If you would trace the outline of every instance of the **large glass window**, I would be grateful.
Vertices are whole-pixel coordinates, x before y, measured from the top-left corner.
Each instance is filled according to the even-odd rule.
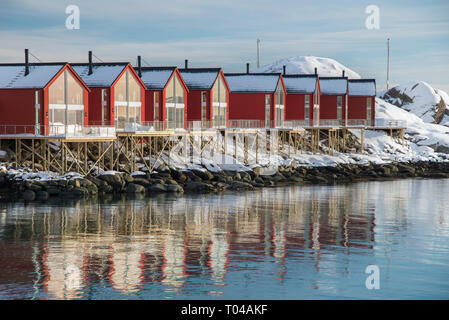
[[[227,89],[221,76],[219,75],[212,89],[213,99],[213,127],[222,127],[226,126],[227,99]]]
[[[169,82],[166,87],[165,91],[166,105],[166,124],[167,128],[184,128],[184,121],[185,99],[184,90],[181,83],[176,74],[175,73],[173,77]]]
[[[284,104],[284,92],[280,83],[279,81],[277,88],[276,87],[275,107],[275,114],[276,120],[275,118],[276,127],[282,127],[284,124],[284,109],[285,111]]]
[[[68,70],[66,70],[49,86],[49,114],[50,134],[57,133],[72,132],[65,129],[66,126],[82,126],[84,123],[84,91],[82,87]]]
[[[141,123],[141,88],[138,82],[130,71],[126,70],[125,72],[116,83],[114,87],[114,98],[115,114],[116,126],[119,128],[125,128],[128,123],[133,125]]]

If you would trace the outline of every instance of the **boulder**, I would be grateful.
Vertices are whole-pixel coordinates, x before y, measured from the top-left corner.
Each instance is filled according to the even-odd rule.
[[[145,191],[145,187],[139,184],[131,183],[129,183],[126,188],[126,192],[129,193],[144,193]]]
[[[38,200],[45,201],[49,199],[50,195],[48,192],[44,191],[37,191],[36,194],[36,200]]]
[[[184,192],[183,188],[177,184],[169,184],[164,187],[166,187],[166,191],[169,192],[181,193]]]
[[[215,191],[215,189],[213,185],[207,183],[201,182],[187,182],[184,186],[184,191],[187,192],[206,192]]]
[[[158,184],[154,184],[149,187],[149,190],[154,193],[162,192],[166,192],[166,187],[162,184],[156,183]]]
[[[203,180],[207,181],[208,180],[212,180],[214,177],[212,173],[207,170],[197,170],[195,169],[191,171],[197,176]]]
[[[25,201],[31,201],[35,200],[36,196],[36,193],[32,190],[29,189],[22,192],[22,196]]]

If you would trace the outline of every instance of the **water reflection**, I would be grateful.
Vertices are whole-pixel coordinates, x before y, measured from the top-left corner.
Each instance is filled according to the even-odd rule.
[[[411,205],[425,212],[431,211],[413,195],[423,191],[423,186],[398,182],[387,183],[365,183],[349,186],[325,186],[266,189],[246,193],[175,197],[162,195],[154,198],[109,197],[99,201],[89,200],[35,204],[13,203],[0,203],[1,258],[0,263],[0,298],[31,298],[70,299],[81,298],[102,299],[135,297],[156,298],[222,296],[225,292],[232,298],[232,293],[226,287],[243,287],[254,282],[253,278],[276,280],[276,286],[283,286],[294,277],[308,278],[313,289],[336,293],[339,280],[351,278],[351,255],[376,256],[377,245],[381,244],[382,254],[388,257],[390,248],[399,241],[398,235],[406,235],[409,227],[408,214]],[[427,218],[447,235],[448,217],[446,208],[437,202],[433,216]],[[290,267],[292,262],[298,263],[292,268],[304,268],[299,275]],[[238,275],[243,273],[246,278],[240,279]],[[255,286],[253,296],[258,297]]]

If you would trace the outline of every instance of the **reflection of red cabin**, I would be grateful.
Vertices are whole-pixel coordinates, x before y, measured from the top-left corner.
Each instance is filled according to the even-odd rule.
[[[177,67],[136,67],[135,69],[140,76],[142,81],[146,85],[145,98],[145,121],[151,121],[151,126],[158,130],[166,128],[186,128],[187,118],[187,100],[189,91],[180,74]]]
[[[284,74],[283,78],[287,94],[286,97],[286,111],[285,116],[287,121],[291,121],[293,122],[298,121],[302,123],[306,126],[318,125],[320,113],[320,85],[318,76],[315,74],[310,75],[296,74]]]
[[[221,68],[188,68],[187,61],[184,69],[179,70],[189,90],[188,97],[188,121],[202,121],[202,127],[213,127],[218,128],[227,126],[229,113],[228,103],[229,97],[229,88]]]
[[[140,124],[142,120],[145,116],[144,111],[145,86],[129,63],[125,62],[105,63],[75,63],[71,64],[76,71],[91,90],[89,98],[89,111],[90,115],[89,122],[92,125],[111,125],[115,124],[118,128],[123,128],[129,124]]]
[[[229,103],[230,107],[229,114],[230,127],[250,126],[253,127],[283,127],[285,118],[284,109],[284,103],[286,92],[283,80],[280,73],[226,73],[225,76],[230,89],[230,96]],[[255,123],[248,121],[253,119]]]
[[[348,91],[348,77],[319,77],[321,91],[320,102],[320,125],[325,125],[329,124],[334,125],[345,125]]]
[[[24,64],[0,64],[0,134],[22,134],[45,135],[64,134],[68,127],[81,126],[88,123],[88,98],[90,90],[68,63],[26,63]]]
[[[352,119],[353,121],[360,120],[360,124],[364,124],[367,126],[374,126],[375,122],[375,106],[376,86],[375,79],[356,79],[348,81],[348,117],[349,123]]]

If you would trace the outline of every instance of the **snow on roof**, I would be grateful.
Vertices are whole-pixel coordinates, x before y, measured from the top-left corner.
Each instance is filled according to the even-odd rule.
[[[284,83],[287,93],[314,93],[316,87],[317,77],[314,75],[284,75],[283,77]]]
[[[25,76],[25,64],[6,64],[0,65],[0,89],[21,88],[44,88],[67,63],[34,63],[29,65],[29,74]]]
[[[343,95],[347,93],[347,87],[348,79],[345,77],[320,77],[320,84],[321,94],[324,95]]]
[[[280,74],[272,73],[260,73],[238,74],[227,73],[225,76],[229,87],[231,92],[275,92],[278,82],[279,82]]]
[[[164,89],[169,79],[173,73],[176,67],[142,67],[141,70],[142,74],[141,75],[141,79],[145,85],[149,89],[153,89],[160,90]],[[135,68],[137,73],[138,68]]]
[[[373,79],[365,79],[361,80],[349,80],[348,83],[348,90],[349,96],[375,96],[376,94],[376,89],[375,80]]]
[[[123,62],[118,63],[93,63],[92,70],[92,74],[88,76],[89,67],[89,63],[80,63],[70,64],[73,68],[78,74],[86,84],[87,86],[92,87],[106,87],[111,86],[123,70],[129,63]]]
[[[211,89],[221,69],[219,68],[190,68],[186,69],[178,69],[185,83],[189,90]]]

